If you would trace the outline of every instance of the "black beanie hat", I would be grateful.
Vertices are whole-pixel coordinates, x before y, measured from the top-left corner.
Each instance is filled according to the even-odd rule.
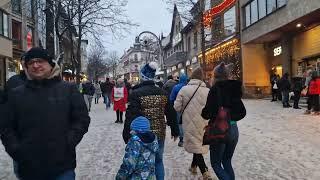
[[[52,57],[49,55],[48,51],[39,47],[35,47],[33,48],[32,48],[28,51],[25,53],[24,57],[25,63],[29,62],[31,59],[38,58],[44,59],[44,60],[48,61],[48,63],[52,66],[56,65],[55,64],[53,61]]]

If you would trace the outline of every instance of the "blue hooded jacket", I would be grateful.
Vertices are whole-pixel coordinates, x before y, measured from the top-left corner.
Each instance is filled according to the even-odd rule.
[[[182,74],[179,79],[179,84],[175,85],[171,93],[170,97],[170,101],[173,103],[176,99],[177,96],[179,92],[182,88],[183,87],[187,84],[188,78],[185,74]]]

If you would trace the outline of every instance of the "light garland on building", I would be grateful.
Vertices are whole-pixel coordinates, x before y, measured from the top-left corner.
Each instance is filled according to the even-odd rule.
[[[203,16],[203,22],[205,27],[211,27],[213,19],[213,17],[221,13],[225,10],[233,5],[236,1],[237,0],[224,0],[223,2],[218,5],[213,7],[209,10],[204,13]]]
[[[205,54],[205,62],[203,62],[202,58],[202,54],[199,54],[198,57],[199,58],[201,63],[205,66],[205,70],[210,71],[217,65],[222,61],[228,64],[232,62],[235,66],[232,72],[232,74],[236,79],[240,79],[241,75],[240,51],[240,46],[239,41],[238,39],[234,39],[217,46],[211,49],[208,49]]]

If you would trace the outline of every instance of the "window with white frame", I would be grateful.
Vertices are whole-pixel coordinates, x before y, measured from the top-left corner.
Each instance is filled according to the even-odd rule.
[[[0,35],[7,37],[9,37],[9,27],[8,14],[7,14],[2,11],[0,11]]]

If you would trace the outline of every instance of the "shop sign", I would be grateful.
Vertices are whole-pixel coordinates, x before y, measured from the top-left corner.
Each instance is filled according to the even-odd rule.
[[[192,60],[193,65],[195,63],[197,63],[197,57],[193,57]]]
[[[274,51],[274,55],[275,57],[281,55],[282,53],[282,46],[280,46],[275,48],[274,47],[273,53]]]
[[[178,69],[181,69],[183,66],[183,64],[181,63],[178,64]]]
[[[191,62],[189,60],[186,62],[186,66],[192,65],[191,64]]]

